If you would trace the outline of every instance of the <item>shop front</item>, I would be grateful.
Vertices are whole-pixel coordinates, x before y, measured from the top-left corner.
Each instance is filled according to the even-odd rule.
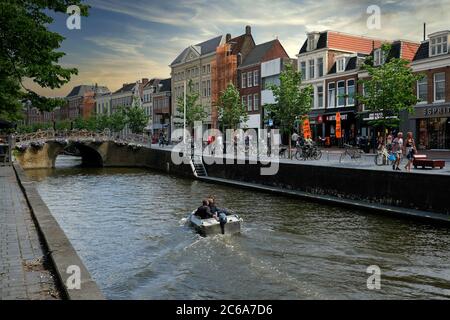
[[[422,150],[450,150],[450,104],[444,104],[437,106],[433,105],[421,106],[415,108],[415,113],[412,119],[415,119],[415,131],[418,148]]]
[[[343,144],[354,144],[356,141],[356,119],[354,111],[348,111],[346,112],[340,112],[341,118],[341,122],[342,138],[337,140],[336,135],[336,112],[323,114],[324,130],[324,136],[327,142],[327,145],[334,146],[343,146]]]

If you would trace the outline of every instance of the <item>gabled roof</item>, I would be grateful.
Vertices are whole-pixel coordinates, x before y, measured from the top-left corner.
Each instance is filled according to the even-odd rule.
[[[221,44],[223,37],[224,36],[218,36],[214,38],[213,38],[201,43],[185,48],[177,58],[170,64],[172,65],[177,64],[182,62],[185,57],[190,50],[193,50],[198,53],[199,57],[210,53],[215,52],[216,48]]]
[[[136,83],[128,83],[130,84],[125,84],[118,90],[113,93],[114,94],[129,92],[132,92],[133,90],[136,85]]]
[[[143,88],[143,89],[147,89],[153,86],[158,84],[158,83],[162,80],[157,78],[153,78],[147,82]]]
[[[252,65],[256,64],[261,63],[265,55],[273,46],[278,40],[274,40],[255,46],[253,49],[247,56],[239,68],[243,68]]]
[[[317,44],[316,50],[322,49],[327,47],[328,30],[320,33],[319,38]],[[299,54],[301,54],[307,52],[307,39],[306,39],[301,48]]]
[[[166,92],[171,91],[171,78],[169,78],[167,79],[162,80],[158,83],[163,85],[161,87],[160,89],[160,92]]]
[[[239,36],[231,39],[231,40],[228,41],[228,43],[232,43],[232,50],[231,54],[234,55],[236,55],[240,53],[247,37],[249,37],[252,39],[253,43],[254,46],[255,44],[253,37],[251,35],[243,34]]]
[[[389,53],[389,58],[401,58],[410,61],[412,61],[416,55],[419,48],[419,44],[414,42],[402,40],[396,40],[392,42],[391,43],[391,49]],[[372,50],[371,55],[373,55],[374,50]]]
[[[429,57],[429,40],[422,42],[413,59],[413,61],[415,61],[425,59]]]
[[[67,96],[67,98],[78,97],[83,97],[86,93],[90,92],[94,92],[97,94],[105,94],[110,93],[110,91],[106,86],[86,85],[78,85],[80,86],[75,86]]]

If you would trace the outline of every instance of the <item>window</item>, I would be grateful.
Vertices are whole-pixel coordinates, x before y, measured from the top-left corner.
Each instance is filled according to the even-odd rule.
[[[248,72],[247,75],[247,87],[249,87],[249,88],[253,86],[253,72]]]
[[[306,80],[306,63],[307,62],[303,61],[300,64],[300,68],[302,80]]]
[[[343,106],[345,106],[345,82],[343,81],[339,81],[337,85],[338,86],[337,97],[337,101],[338,101],[337,105],[338,107]]]
[[[209,63],[207,66],[207,73],[210,74],[211,72],[211,66]]]
[[[245,73],[242,73],[242,88],[246,88],[247,86],[247,73],[243,72]]]
[[[207,95],[207,90],[206,81],[202,81],[202,87],[203,97],[206,97]]]
[[[206,74],[206,66],[204,66],[206,65],[202,66],[202,74]]]
[[[345,58],[341,58],[337,60],[337,72],[341,72],[345,71]]]
[[[317,67],[318,77],[322,77],[323,75],[323,58],[318,58],[317,61]]]
[[[323,108],[323,86],[319,85],[321,86],[317,86],[317,95],[318,105],[317,103],[318,108]]]
[[[434,101],[436,102],[440,102],[445,101],[445,73],[437,73],[435,74],[434,75]]]
[[[254,72],[254,86],[259,86],[259,72],[260,71],[256,70]]]
[[[385,57],[384,53],[381,48],[374,50],[374,65],[377,66],[384,64],[385,61]]]
[[[425,102],[425,104],[428,100],[428,82],[426,77],[424,77],[424,78],[418,81],[417,84],[417,97],[420,102]]]
[[[207,80],[207,96],[210,97],[211,95],[211,80]]]
[[[447,40],[448,36],[446,35],[441,35],[443,36],[434,37],[430,39],[430,56],[432,56],[449,53],[448,52],[448,44]]]
[[[309,60],[309,78],[311,79],[315,77],[314,72],[314,60]]]
[[[248,95],[248,99],[247,108],[248,111],[252,111],[253,103],[253,97],[252,95]]]
[[[329,83],[328,86],[328,106],[329,108],[333,108],[335,107],[336,93],[335,83]]]
[[[254,94],[253,99],[254,110],[257,111],[258,111],[259,107],[259,94]]]
[[[362,96],[364,97],[366,93],[365,86],[364,82],[362,85]],[[366,111],[365,104],[361,104],[361,107],[362,111]]]
[[[242,96],[242,104],[245,108],[247,104],[247,96]]]
[[[316,49],[316,38],[315,34],[310,34],[309,36],[308,34],[307,51],[311,51]]]
[[[354,106],[355,102],[355,97],[354,99],[355,93],[355,80],[352,79],[347,81],[347,106]]]

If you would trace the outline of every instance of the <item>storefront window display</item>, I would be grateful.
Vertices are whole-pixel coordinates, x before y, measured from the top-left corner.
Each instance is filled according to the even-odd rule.
[[[426,119],[418,119],[418,131],[419,149],[450,149],[450,118],[430,118]]]

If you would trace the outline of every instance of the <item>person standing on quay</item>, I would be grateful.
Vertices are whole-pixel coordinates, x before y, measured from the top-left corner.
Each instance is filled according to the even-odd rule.
[[[393,152],[395,153],[396,157],[396,159],[393,165],[393,170],[401,171],[401,169],[399,167],[402,157],[403,147],[403,133],[401,132],[400,131],[395,139],[394,138],[393,145]]]
[[[405,171],[406,169],[409,173],[411,171],[411,167],[414,159],[414,155],[416,152],[416,147],[412,132],[408,132],[407,135],[407,137],[405,143],[405,148],[406,152],[405,152],[408,162],[405,167]]]

